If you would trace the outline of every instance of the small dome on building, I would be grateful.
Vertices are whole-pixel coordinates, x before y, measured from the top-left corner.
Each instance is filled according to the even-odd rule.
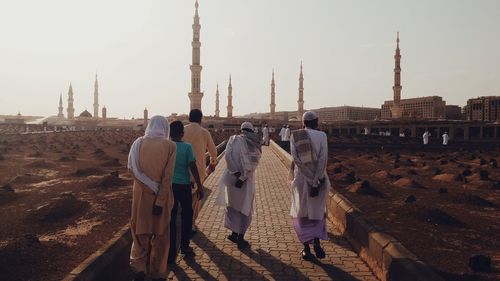
[[[92,116],[90,112],[86,110],[84,111],[78,116],[83,117],[92,118]]]

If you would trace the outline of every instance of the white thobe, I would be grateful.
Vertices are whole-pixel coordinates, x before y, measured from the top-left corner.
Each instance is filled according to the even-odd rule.
[[[286,128],[281,128],[279,135],[281,137],[281,141],[285,141],[285,134]]]
[[[242,213],[243,215],[248,216],[252,214],[253,210],[253,203],[255,191],[255,180],[254,175],[255,171],[249,171],[244,169],[241,157],[241,152],[245,140],[238,136],[231,136],[226,146],[225,154],[226,168],[219,183],[219,193],[217,199],[217,204],[223,206],[230,207]],[[234,187],[237,179],[233,174],[237,172],[242,173],[242,176],[247,176],[248,178],[242,188]]]
[[[449,140],[449,135],[445,133],[445,134],[442,135],[443,139],[443,145],[447,145]]]
[[[291,216],[295,218],[300,217],[306,217],[312,220],[324,220],[327,209],[327,202],[328,196],[331,186],[326,170],[328,158],[328,145],[326,133],[316,130],[305,128],[311,140],[313,150],[318,161],[315,178],[320,179],[324,177],[325,181],[324,185],[320,188],[319,195],[315,197],[310,197],[309,195],[311,187],[307,182],[306,178],[300,171],[296,165],[294,171],[294,178],[291,184],[292,188],[291,195]],[[293,134],[290,141],[291,153],[295,163],[298,159],[298,154],[295,148]]]
[[[290,128],[286,128],[285,133],[285,141],[290,141],[291,133],[291,132]]]
[[[423,134],[423,144],[426,145],[430,142],[429,141],[430,133],[426,132]]]
[[[262,130],[263,134],[263,141],[265,145],[268,145],[269,143],[269,129],[268,127],[264,127]]]

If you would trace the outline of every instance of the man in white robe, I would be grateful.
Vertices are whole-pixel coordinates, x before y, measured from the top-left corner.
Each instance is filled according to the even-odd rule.
[[[426,130],[423,135],[422,138],[423,136],[423,144],[426,145],[430,142],[429,141],[430,134],[428,130]]]
[[[280,139],[282,142],[285,141],[285,135],[286,127],[287,126],[283,125],[279,133]]]
[[[225,207],[225,215],[224,226],[233,232],[227,237],[232,242],[236,243],[239,249],[247,248],[250,244],[243,238],[252,220],[253,206],[255,191],[255,172],[261,157],[261,146],[259,136],[253,132],[253,125],[249,122],[244,122],[241,126],[241,134],[237,135],[231,136],[227,144],[225,152],[225,158],[227,166],[219,183],[219,193],[217,199],[217,204]]]
[[[291,133],[291,131],[289,125],[287,125],[285,131],[285,141],[288,142],[290,141]]]
[[[449,140],[449,136],[447,132],[446,132],[442,135],[443,141],[443,145],[447,146],[445,145],[447,145]]]
[[[269,128],[267,124],[266,123],[263,129],[262,128],[263,136],[263,145],[264,145],[268,146],[270,141],[269,132]]]
[[[328,196],[331,186],[326,171],[328,156],[328,148],[327,137],[325,133],[318,130],[318,118],[316,114],[310,110],[303,114],[304,129],[293,131],[290,143],[293,160],[293,164],[291,172],[293,179],[291,183],[291,214],[294,228],[298,236],[299,240],[303,243],[304,247],[302,254],[303,259],[308,260],[312,258],[309,244],[313,242],[316,258],[325,258],[325,253],[320,244],[320,239],[327,240],[326,223],[326,217]]]

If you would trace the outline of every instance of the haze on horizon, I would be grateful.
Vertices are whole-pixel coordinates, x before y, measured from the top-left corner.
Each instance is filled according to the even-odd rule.
[[[305,81],[305,108],[345,105],[380,107],[384,100],[392,100],[393,69],[396,32],[401,31],[402,69],[402,98],[441,95],[448,103],[463,106],[468,98],[483,95],[500,95],[500,1],[492,0],[473,1],[461,0],[421,1],[369,0],[349,1],[327,0],[304,1],[294,0],[199,0],[201,23],[201,49],[203,108],[205,115],[214,115],[216,83],[219,83],[221,98],[221,116],[225,116],[228,76],[232,73],[234,115],[269,111],[271,74],[273,67],[276,73],[276,111],[297,109],[299,64],[303,60]],[[194,0],[143,0],[74,1],[60,0],[0,1],[0,114],[16,114],[49,116],[57,114],[59,94],[63,94],[64,113],[66,114],[68,85],[72,83],[75,96],[76,115],[86,109],[92,112],[94,75],[97,70],[99,76],[100,108],[105,104],[111,117],[141,117],[145,106],[153,114],[187,113],[189,109],[191,47]]]

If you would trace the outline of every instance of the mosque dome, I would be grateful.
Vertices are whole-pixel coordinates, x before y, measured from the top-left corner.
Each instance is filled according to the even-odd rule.
[[[81,117],[92,118],[92,116],[90,112],[86,110],[82,112],[79,116]]]

